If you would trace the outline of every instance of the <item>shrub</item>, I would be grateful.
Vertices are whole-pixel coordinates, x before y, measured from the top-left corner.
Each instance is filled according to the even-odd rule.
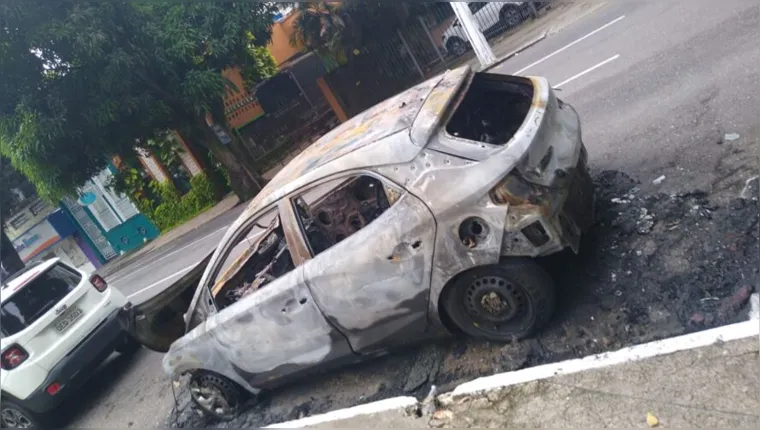
[[[211,207],[216,203],[213,186],[205,173],[191,178],[191,190],[183,197],[171,182],[153,184],[162,202],[153,208],[149,201],[140,204],[145,206],[150,211],[143,211],[161,231],[166,231],[191,219]]]

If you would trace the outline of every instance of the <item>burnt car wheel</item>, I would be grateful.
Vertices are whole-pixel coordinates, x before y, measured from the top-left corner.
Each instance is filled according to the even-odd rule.
[[[206,414],[221,420],[228,421],[234,418],[241,412],[246,399],[247,395],[243,388],[236,383],[220,375],[205,371],[200,371],[193,374],[190,380],[190,390],[191,398],[196,405]]]
[[[530,336],[545,325],[552,316],[555,306],[555,289],[551,277],[534,261],[526,259],[509,259],[497,265],[485,266],[473,269],[459,277],[443,292],[442,305],[450,321],[467,335],[477,338],[492,341],[505,342]]]

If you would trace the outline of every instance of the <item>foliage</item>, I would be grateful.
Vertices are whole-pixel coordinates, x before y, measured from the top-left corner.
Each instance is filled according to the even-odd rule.
[[[263,46],[256,46],[251,44],[247,49],[248,59],[242,66],[242,73],[246,88],[249,90],[262,81],[273,76],[278,73],[278,69],[276,61],[267,47]]]
[[[158,136],[157,138],[148,140],[146,145],[152,154],[156,156],[163,165],[170,170],[182,164],[179,155],[185,151],[171,134],[169,131]]]
[[[146,198],[138,204],[141,211],[152,220],[161,231],[166,231],[191,219],[216,204],[213,185],[205,175],[197,175],[191,179],[192,189],[182,197],[174,185],[169,182],[159,184],[154,181],[152,185],[160,197],[160,203],[154,206]]]
[[[354,55],[368,44],[382,42],[396,37],[397,31],[435,6],[435,4],[394,2],[370,2],[355,0],[336,3],[330,2],[313,2],[299,3],[299,15],[294,21],[294,32],[291,38],[291,45],[300,46],[316,53],[329,62],[345,63],[350,55]]]
[[[322,56],[337,56],[336,60],[341,63],[345,61],[347,24],[344,18],[346,18],[341,4],[335,4],[331,2],[309,2],[300,4],[298,15],[294,22],[294,30],[290,41],[293,46],[301,46],[308,50],[316,52]]]
[[[257,63],[249,61],[252,41],[261,47],[268,42],[276,4],[256,2],[91,2],[35,0],[4,0],[0,6],[0,127],[0,152],[11,160],[12,164],[35,184],[39,193],[53,201],[70,193],[104,168],[112,155],[129,153],[137,143],[159,138],[168,129],[194,129],[199,140],[237,178],[232,182],[238,195],[250,194],[255,188],[252,176],[244,168],[246,160],[232,154],[206,126],[206,115],[210,114],[216,123],[223,126],[223,97],[228,84],[220,72],[235,64],[247,64],[254,70]]]

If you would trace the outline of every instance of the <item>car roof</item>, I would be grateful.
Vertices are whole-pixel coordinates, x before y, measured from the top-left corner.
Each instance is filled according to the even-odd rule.
[[[0,292],[0,304],[4,303],[16,293],[25,285],[45,272],[61,260],[58,258],[53,258],[39,263],[33,264],[26,267],[12,276],[10,279],[3,283]]]
[[[343,171],[361,169],[379,165],[407,162],[423,148],[412,144],[409,133],[399,133],[411,129],[419,114],[441,115],[442,101],[448,100],[470,71],[470,66],[464,66],[436,76],[377,104],[352,118],[326,134],[299,154],[276,174],[251,202],[234,224],[238,224],[278,200],[284,195],[302,186],[304,182],[312,182]],[[365,156],[369,153],[377,154],[382,152],[382,163],[378,162],[378,158]],[[390,142],[385,138],[402,134],[406,135]],[[433,111],[427,113],[428,105],[433,106]],[[440,83],[443,88],[437,89]]]

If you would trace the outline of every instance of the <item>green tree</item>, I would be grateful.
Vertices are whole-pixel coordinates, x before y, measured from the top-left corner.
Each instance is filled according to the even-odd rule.
[[[298,8],[298,15],[294,21],[294,30],[291,36],[290,43],[295,46],[301,46],[322,56],[333,56],[340,63],[345,61],[346,42],[348,38],[347,33],[346,13],[342,4],[334,4],[330,2],[301,2]]]
[[[257,84],[273,76],[278,73],[278,69],[276,61],[267,47],[261,46],[256,46],[251,44],[248,49],[248,58],[241,66],[243,76],[247,90],[252,89]]]
[[[299,2],[299,15],[294,21],[294,31],[290,42],[295,46],[301,46],[322,56],[331,56],[340,63],[345,62],[347,57],[355,51],[371,43],[379,43],[397,37],[397,31],[410,23],[416,25],[412,20],[434,7],[436,4],[389,2],[371,2],[356,0],[348,0],[337,4],[330,2]]]
[[[268,43],[276,4],[253,2],[85,2],[69,0],[1,0],[0,5],[0,99],[0,152],[34,183],[42,196],[55,200],[72,191],[106,166],[111,156],[128,152],[169,129],[181,130],[189,139],[205,147],[229,172],[233,189],[243,200],[251,197],[258,188],[257,175],[251,168],[253,161],[237,140],[225,146],[206,122],[208,117],[235,139],[224,119],[223,96],[231,84],[220,72],[226,68],[242,64],[249,68],[257,67],[250,57],[251,48]]]

